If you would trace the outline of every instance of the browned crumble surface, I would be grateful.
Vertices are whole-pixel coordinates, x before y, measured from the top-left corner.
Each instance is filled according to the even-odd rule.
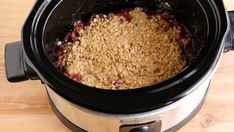
[[[141,8],[136,8],[128,13],[132,16],[131,21],[123,21],[123,17],[114,15],[112,13],[107,16],[102,16],[96,15],[89,25],[84,28],[85,29],[78,30],[79,35],[76,41],[67,43],[66,49],[68,54],[65,58],[66,65],[65,72],[70,75],[74,74],[78,74],[82,76],[81,83],[97,88],[112,89],[126,89],[137,88],[154,84],[161,81],[169,78],[181,71],[186,65],[186,60],[181,51],[178,40],[180,36],[181,28],[180,26],[172,26],[158,14],[154,15],[149,19],[146,13],[143,12]]]

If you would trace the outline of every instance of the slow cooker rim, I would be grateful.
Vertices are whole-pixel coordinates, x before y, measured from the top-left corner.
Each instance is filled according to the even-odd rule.
[[[82,86],[83,88],[83,86],[88,89],[92,90],[101,91],[99,92],[108,91],[115,92],[115,91],[119,92],[123,91],[124,92],[129,91],[133,92],[131,91],[137,91],[142,92],[143,89],[145,91],[146,89],[150,90],[150,91],[156,87],[162,87],[163,85],[162,86],[159,85],[164,84],[171,84],[171,85],[167,87],[173,86],[175,82],[178,83],[178,82],[182,82],[183,81],[178,81],[179,79],[174,79],[179,76],[183,71],[185,71],[190,68],[190,69],[194,69],[195,70],[189,72],[195,72],[193,71],[198,69],[192,68],[190,67],[194,64],[190,64],[192,65],[188,66],[185,68],[178,74],[170,78],[163,81],[149,86],[145,86],[140,88],[123,90],[112,90],[96,88],[91,87],[84,84],[81,84],[74,81],[68,78],[62,74],[61,73],[57,68],[56,71],[58,71],[62,76],[60,80],[65,80],[70,82],[68,83],[72,83],[72,85],[76,85],[76,87]],[[50,16],[55,9],[59,4],[62,1],[58,2],[56,6],[53,9],[48,16],[44,26],[42,27],[44,28],[42,32],[42,37],[44,36],[44,32],[47,22],[50,17]],[[160,91],[165,89],[167,88],[162,89],[158,88],[157,89],[153,91],[155,92]],[[46,59],[46,60],[48,64],[52,63],[47,59],[49,58],[45,57],[43,58]],[[173,79],[175,80],[171,81],[169,82],[171,83],[165,83],[169,81],[167,80],[172,80]],[[46,51],[44,51],[44,56],[47,56],[45,54]],[[55,69],[54,66],[53,64],[53,69]],[[180,78],[181,79],[182,78],[184,77],[180,77]],[[43,40],[42,43],[44,43]],[[41,44],[44,45],[46,44]],[[166,86],[168,85],[164,85],[165,86]],[[45,48],[43,49],[45,50]],[[153,86],[154,88],[152,88]]]
[[[39,74],[42,79],[43,80],[47,81],[51,83],[52,80],[49,80],[45,78],[47,77],[43,76],[42,72],[43,73],[39,66],[37,65],[41,65],[35,61],[31,55],[28,56],[30,62],[32,62],[31,66],[35,67],[34,68]],[[29,18],[25,24],[23,31],[23,42],[25,42],[25,38],[24,36],[26,35],[26,31],[27,29],[25,27],[30,24],[29,19],[30,19],[30,15]],[[25,53],[28,54],[29,54],[29,50],[25,44],[24,45]],[[136,90],[137,91],[142,92],[142,89],[146,90],[144,89],[146,88],[142,88],[138,89],[131,90],[130,89],[131,93]],[[61,96],[61,92],[64,92],[65,91],[61,91],[56,88],[54,88],[52,89],[56,92],[59,92],[60,94]],[[107,90],[100,89],[96,89],[95,87],[95,92],[96,90],[102,92]],[[123,91],[118,91],[118,93],[126,93],[126,91],[122,92]],[[33,13],[33,10],[31,13],[31,18],[33,18],[33,17],[32,13],[33,15],[35,12]],[[65,95],[65,93],[64,93],[63,98]],[[35,45],[33,44],[31,43],[31,45]],[[111,91],[112,93],[115,91]],[[37,5],[36,3],[35,8]],[[94,90],[93,87],[92,90]],[[155,92],[156,91],[152,92],[155,93]],[[53,79],[55,78],[50,78]],[[189,87],[188,89],[190,89]],[[129,94],[128,92],[127,94]],[[219,39],[220,41],[220,38]],[[32,40],[31,41],[32,43]],[[35,53],[34,54],[35,56]],[[56,83],[56,80],[55,81]]]
[[[110,92],[117,91],[124,91],[124,92],[129,90],[111,90],[103,89],[95,88],[82,84],[78,83],[70,79],[69,79],[62,74],[64,78],[61,80],[67,79],[67,81],[71,81],[69,83],[74,82],[73,85],[79,84],[76,86],[85,86],[87,88],[92,88],[89,90],[95,90],[100,91],[102,92],[107,90],[108,91],[112,91]],[[140,90],[144,89],[144,90],[152,86],[153,86],[157,87],[160,84],[167,82],[167,81],[173,79],[171,78],[175,78],[175,76],[172,77],[166,80],[150,86],[147,86],[135,89],[131,89],[130,91],[138,91],[143,92]],[[50,17],[51,14],[56,7],[51,11],[50,15],[48,15],[46,22],[47,24],[47,21]],[[190,66],[188,66],[181,71],[181,72],[186,71]],[[154,90],[154,92],[158,91],[162,91],[161,90],[160,88],[156,88],[158,89]],[[44,60],[45,58],[47,62],[49,62],[48,58],[45,57]],[[189,72],[194,72],[195,69],[196,70],[198,69],[192,68],[190,69],[194,69],[194,70]],[[47,27],[46,26],[46,24],[45,24],[43,28]],[[176,75],[176,76],[180,75],[180,73]],[[56,69],[56,71],[60,71],[59,70]],[[167,83],[170,84],[174,84],[172,83]],[[43,29],[43,33],[44,35],[44,31]],[[175,80],[177,81],[179,80],[177,79]],[[56,5],[57,6],[60,2]],[[42,43],[44,43],[43,40]],[[174,80],[172,81],[173,83],[174,81]],[[45,50],[44,52],[46,52]],[[191,65],[193,65],[192,63]],[[58,72],[60,73],[62,72]],[[42,36],[43,38],[43,35]]]

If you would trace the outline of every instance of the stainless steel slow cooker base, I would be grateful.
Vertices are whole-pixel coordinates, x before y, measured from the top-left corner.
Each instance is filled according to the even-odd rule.
[[[77,126],[70,121],[65,117],[63,116],[55,106],[52,101],[50,97],[49,96],[49,101],[52,108],[56,115],[64,125],[65,125],[70,129],[75,132],[86,132],[85,130]],[[200,103],[195,110],[191,112],[188,117],[187,117],[182,121],[176,125],[165,131],[166,132],[172,132],[176,131],[182,127],[192,119],[199,111],[203,105],[205,101],[208,90],[207,89],[206,95],[205,95]]]
[[[90,132],[123,132],[129,128],[133,129],[136,128],[147,128],[152,127],[150,123],[155,123],[158,128],[154,128],[154,130],[165,131],[169,131],[177,129],[184,125],[184,124],[196,114],[201,107],[204,101],[204,99],[208,90],[210,79],[206,79],[205,81],[198,86],[196,90],[195,90],[185,97],[181,99],[176,102],[156,110],[151,111],[142,113],[132,114],[111,114],[99,112],[91,110],[85,108],[72,103],[66,100],[57,94],[47,86],[46,87],[52,106],[59,118],[66,124],[74,131],[82,130]]]

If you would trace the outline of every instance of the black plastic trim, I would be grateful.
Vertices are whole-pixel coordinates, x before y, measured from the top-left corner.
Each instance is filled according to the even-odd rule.
[[[19,41],[19,42],[10,43],[5,45],[5,68],[7,80],[11,82],[17,82],[21,81],[28,80],[28,78],[25,69],[25,61],[23,55],[22,42]]]
[[[29,79],[34,80],[39,79],[36,73],[25,61],[25,56],[23,52],[23,48],[22,47],[23,45],[21,41],[17,41],[19,42],[10,43],[6,44],[5,47],[5,57],[4,55],[5,61],[5,65],[6,77],[9,82],[17,82],[24,81]]]
[[[229,51],[234,50],[234,11],[229,11],[228,13],[230,21],[230,30],[226,38],[225,43],[224,52],[228,52]]]

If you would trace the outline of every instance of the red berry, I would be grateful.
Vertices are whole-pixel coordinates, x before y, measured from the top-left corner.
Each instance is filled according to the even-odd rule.
[[[75,81],[80,83],[82,80],[82,76],[78,73],[73,73],[75,74],[71,74],[70,73],[69,78]]]

